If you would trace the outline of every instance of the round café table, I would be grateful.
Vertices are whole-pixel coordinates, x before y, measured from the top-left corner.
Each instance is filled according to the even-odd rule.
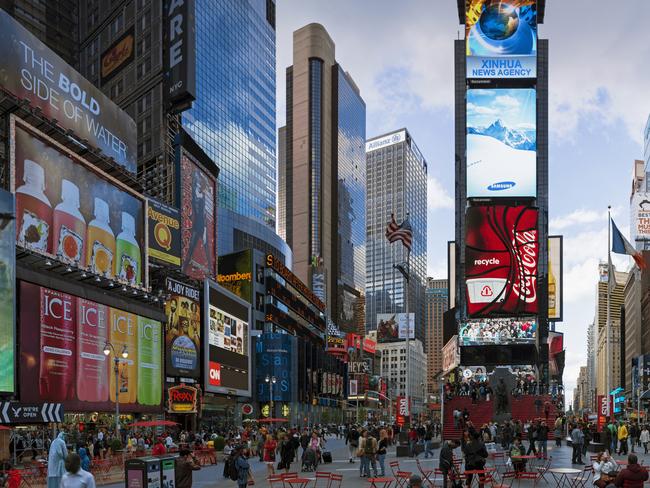
[[[289,484],[292,488],[296,487],[297,488],[306,488],[308,484],[314,480],[314,478],[303,478],[297,477],[295,478],[286,478],[283,480],[283,484]]]
[[[375,477],[373,478],[368,478],[367,480],[370,484],[370,488],[390,488],[393,482],[393,479],[388,477]]]
[[[551,474],[556,482],[557,487],[564,487],[566,483],[566,485],[571,487],[571,483],[569,479],[569,475],[579,475],[583,470],[572,468],[566,468],[558,467],[556,468],[549,468],[548,470]]]

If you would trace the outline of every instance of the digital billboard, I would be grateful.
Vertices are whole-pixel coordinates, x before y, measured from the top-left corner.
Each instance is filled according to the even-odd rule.
[[[67,151],[14,117],[13,136],[12,188],[16,196],[16,227],[17,245],[90,271],[103,277],[136,287],[146,286],[145,223],[145,201],[143,197],[89,165],[86,161]]]
[[[116,391],[113,355],[107,356],[103,352],[107,341],[111,343],[118,358],[118,383],[120,408],[127,412],[159,412],[162,399],[162,327],[160,322],[69,294],[25,282],[20,282],[20,354],[21,360],[20,381],[22,385],[34,385],[21,390],[21,402],[62,402],[68,411],[110,411],[115,408],[114,402]],[[124,359],[121,354],[125,345],[129,357]]]
[[[535,78],[537,59],[537,9],[536,0],[467,0],[465,20],[466,36],[467,78]]]
[[[165,328],[166,376],[180,376],[199,379],[200,372],[201,317],[200,291],[196,288],[170,278],[166,278],[166,290],[168,297],[165,303],[165,314],[167,318]]]
[[[0,9],[0,45],[4,46],[0,60],[0,86],[21,100],[28,100],[31,106],[39,109],[45,117],[56,122],[62,129],[72,131],[78,139],[85,140],[85,144],[98,148],[108,157],[113,158],[117,164],[135,174],[137,167],[137,129],[134,120],[92,83],[88,81],[7,13]]]
[[[497,88],[495,89],[467,89],[467,126],[466,155],[467,165],[466,178],[468,198],[481,197],[536,197],[537,150],[536,139],[536,89],[515,89]]]
[[[469,207],[466,212],[466,241],[465,254],[467,305],[467,314],[471,317],[507,316],[538,313],[538,298],[537,291],[539,252],[538,229],[538,209],[525,206],[513,206],[496,205]]]
[[[536,339],[537,329],[537,322],[533,317],[524,319],[501,318],[469,320],[461,324],[459,332],[459,342],[461,346],[507,345],[520,344],[534,344]]]
[[[149,257],[176,267],[180,267],[180,258],[181,252],[180,239],[180,213],[178,209],[169,206],[150,198],[148,201],[147,223],[148,227],[148,247]]]
[[[293,393],[296,389],[297,375],[292,373],[297,372],[296,342],[295,336],[283,333],[264,333],[256,339],[256,372],[257,398],[261,401],[267,401],[271,398],[269,384],[265,380],[267,375],[276,378],[276,383],[273,387],[273,401],[291,402]]]
[[[236,394],[242,396],[250,396],[251,392],[250,369],[250,323],[251,305],[227,290],[210,280],[206,280],[204,300],[205,304],[204,312],[207,316],[205,337],[209,340],[204,340],[204,351],[205,391],[216,393]]]
[[[15,218],[14,195],[0,188],[0,372],[0,392],[12,394],[15,390],[15,264],[15,247],[14,243],[15,229]]]
[[[220,255],[218,259],[218,270],[217,281],[219,285],[252,304],[253,294],[253,273],[252,250],[245,250],[240,252],[224,255]]]
[[[181,148],[180,153],[180,165],[181,233],[182,272],[194,279],[202,280],[216,276],[216,197],[217,187],[216,178],[202,168],[200,164],[186,151]]]
[[[413,313],[409,313],[409,320],[408,329],[407,328],[407,313],[396,313],[394,314],[377,314],[377,342],[380,343],[392,342],[406,339],[407,333],[407,329],[409,332],[409,338],[414,340],[415,336],[414,334],[415,314]]]
[[[562,321],[563,303],[563,236],[549,236],[548,241],[548,321]]]

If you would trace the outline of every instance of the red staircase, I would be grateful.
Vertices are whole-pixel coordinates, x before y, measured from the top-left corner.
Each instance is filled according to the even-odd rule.
[[[466,407],[470,415],[470,420],[474,426],[479,428],[484,424],[494,420],[494,401],[479,401],[475,404],[472,404],[471,397],[465,396],[454,397],[450,400],[446,401],[444,407],[444,422],[443,431],[444,439],[460,439],[462,431],[454,427],[453,410],[463,411]],[[544,405],[547,401],[551,404],[547,422],[549,429],[549,440],[553,439],[554,427],[554,423],[557,416],[557,409],[551,400],[551,396],[547,395],[543,395],[539,397],[531,395],[523,395],[518,398],[510,397],[510,401],[512,416],[512,420],[519,420],[523,423],[529,420],[534,420],[540,418],[544,419]],[[541,398],[542,404],[538,413],[534,403],[537,398]]]

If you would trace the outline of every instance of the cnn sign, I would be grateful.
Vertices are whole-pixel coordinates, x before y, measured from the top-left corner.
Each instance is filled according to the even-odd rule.
[[[210,361],[209,364],[209,384],[215,386],[221,386],[221,364],[216,362]]]

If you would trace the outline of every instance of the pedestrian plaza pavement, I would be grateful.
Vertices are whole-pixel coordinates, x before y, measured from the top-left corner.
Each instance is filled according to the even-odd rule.
[[[355,459],[354,464],[350,464],[348,458],[348,450],[343,440],[332,437],[328,437],[326,448],[332,452],[334,462],[320,465],[317,470],[336,473],[343,475],[342,488],[372,488],[371,483],[366,479],[359,476],[359,460]],[[221,459],[216,466],[205,467],[198,471],[194,472],[193,487],[202,488],[236,488],[236,482],[223,478],[223,463]],[[551,469],[562,468],[568,468],[582,470],[584,465],[571,465],[572,448],[567,446],[563,440],[562,447],[555,447],[555,441],[548,441],[548,453],[551,458]],[[391,446],[386,459],[386,476],[393,478],[389,465],[390,461],[399,461],[400,469],[407,472],[419,474],[418,467],[415,459],[406,457],[397,458],[395,454],[395,446]],[[510,485],[514,488],[524,487],[545,486],[556,487],[558,483],[550,472],[544,478],[536,483],[532,480],[524,479],[518,480],[503,480],[506,485]],[[266,465],[255,458],[251,458],[250,463],[256,487],[269,487]],[[434,456],[425,460],[424,453],[417,456],[424,471],[431,470],[438,467],[438,461],[439,449],[434,449]],[[300,464],[296,462],[291,466],[291,471],[298,472],[299,476],[306,478],[314,478],[314,472],[299,472]],[[650,455],[641,454],[642,448],[637,448],[637,454],[640,462],[646,465],[650,465]],[[590,464],[590,457],[593,453],[588,452],[583,458],[583,462]],[[556,478],[563,477],[562,482],[576,475],[571,474],[565,477],[557,472]],[[593,486],[591,477],[581,487],[590,488]],[[613,455],[616,460],[626,461],[626,456]],[[319,482],[315,488],[327,488],[327,483]],[[107,485],[107,488],[122,488],[124,484]],[[407,488],[394,482],[389,488]],[[440,488],[441,482],[439,476],[435,481],[435,486]],[[455,449],[455,457],[461,458],[460,449]],[[314,482],[310,481],[306,488],[314,488]],[[494,466],[494,460],[488,460],[487,466]],[[528,448],[528,443],[524,441],[524,446]],[[477,478],[472,485],[477,486]],[[280,483],[276,488],[283,488]],[[376,488],[384,488],[379,484]]]

